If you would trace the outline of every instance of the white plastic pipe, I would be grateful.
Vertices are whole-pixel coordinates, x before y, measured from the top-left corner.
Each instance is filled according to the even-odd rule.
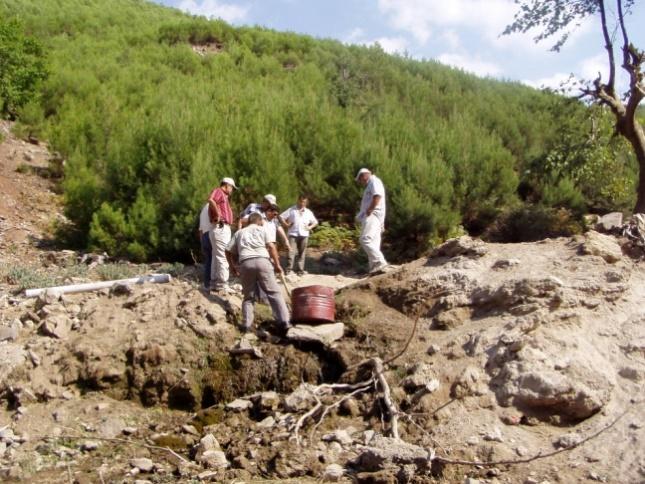
[[[153,274],[148,276],[142,276],[133,278],[117,280],[96,282],[70,285],[35,289],[29,289],[25,290],[25,297],[36,297],[46,292],[52,294],[66,294],[97,290],[111,287],[117,284],[123,285],[142,284],[146,282],[157,283],[169,283],[173,278],[168,274]]]

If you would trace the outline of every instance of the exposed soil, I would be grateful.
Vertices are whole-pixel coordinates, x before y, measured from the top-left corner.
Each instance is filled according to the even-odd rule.
[[[343,338],[322,342],[303,341],[273,329],[267,306],[257,304],[257,334],[242,338],[236,324],[241,302],[239,296],[222,297],[199,291],[200,266],[175,269],[172,283],[123,287],[72,295],[26,298],[20,290],[28,281],[84,282],[128,269],[130,275],[155,269],[148,266],[116,265],[99,257],[82,259],[79,253],[47,249],[54,221],[61,219],[60,203],[47,172],[47,148],[14,139],[5,123],[0,126],[6,138],[0,146],[0,266],[0,478],[33,482],[231,482],[268,480],[366,482],[587,482],[637,483],[645,480],[645,432],[643,428],[645,357],[645,265],[621,253],[621,239],[592,232],[584,237],[555,239],[529,244],[486,244],[466,237],[446,243],[431,256],[406,264],[387,274],[361,279],[339,260],[325,267],[323,252],[312,252],[312,274],[291,280],[293,286],[319,284],[336,287],[337,322],[343,323]],[[373,376],[361,362],[375,356],[386,362],[402,351],[383,372],[397,410],[400,440],[392,439],[392,416],[375,383],[349,397],[347,391],[318,392],[321,384],[356,384]],[[447,459],[485,462],[531,460],[525,463],[483,466],[447,464]],[[529,459],[572,445],[606,427],[605,431],[582,445],[544,459]],[[330,406],[325,410],[302,417],[319,403]],[[432,459],[429,448],[446,460]]]

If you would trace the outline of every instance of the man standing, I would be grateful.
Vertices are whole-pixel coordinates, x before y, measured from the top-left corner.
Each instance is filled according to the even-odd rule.
[[[211,276],[211,280],[214,281],[214,289],[219,291],[228,292],[232,292],[228,285],[229,275],[229,265],[225,253],[226,248],[231,239],[231,230],[230,226],[233,221],[233,213],[229,201],[229,197],[236,187],[233,179],[226,177],[221,180],[219,187],[213,190],[208,199],[210,220],[213,226],[212,230],[209,232],[213,258]]]
[[[280,288],[277,283],[274,273],[283,273],[275,243],[275,238],[270,230],[265,230],[263,217],[258,213],[251,213],[248,218],[248,225],[235,233],[226,250],[226,255],[234,274],[239,274],[243,289],[242,317],[244,331],[249,331],[253,325],[254,313],[254,303],[258,287],[265,293],[271,307],[274,319],[286,330],[290,327],[289,322],[290,316]]]
[[[289,260],[287,268],[287,273],[294,270],[300,275],[306,274],[304,269],[305,265],[305,257],[310,231],[318,225],[318,221],[311,210],[307,208],[308,202],[308,198],[304,195],[300,195],[297,200],[297,204],[291,207],[280,215],[288,229],[288,236],[290,249],[289,254]]]
[[[206,203],[202,208],[199,217],[199,231],[200,243],[204,259],[203,285],[207,291],[210,287],[212,264],[212,246],[210,240],[210,233],[213,227],[210,221],[209,212],[209,203]]]
[[[266,213],[270,206],[275,206],[277,202],[276,196],[272,194],[268,194],[264,196],[262,203],[250,203],[240,215],[240,219],[238,223],[238,229],[248,225],[248,219],[250,214],[259,212],[266,221],[267,219]],[[275,218],[270,222],[275,225],[276,240],[280,240],[288,250],[289,248],[289,242],[286,234],[280,223],[279,218]]]
[[[369,272],[374,273],[385,270],[388,265],[380,249],[381,243],[381,235],[384,230],[384,225],[386,210],[385,190],[382,182],[379,178],[372,174],[370,170],[366,168],[361,168],[357,174],[355,180],[365,187],[361,203],[360,210],[356,218],[361,224],[360,244],[368,256]]]

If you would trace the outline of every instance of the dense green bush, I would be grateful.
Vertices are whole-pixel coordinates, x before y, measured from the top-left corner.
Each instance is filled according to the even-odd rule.
[[[0,17],[0,116],[14,118],[18,112],[19,108],[35,97],[37,93],[37,86],[46,76],[44,54],[41,44],[35,39],[26,35],[20,22],[16,19],[6,20]]]
[[[529,204],[515,209],[511,209],[504,213],[489,227],[484,235],[485,239],[495,242],[527,242],[556,237],[567,236],[580,233],[584,230],[584,225],[578,216],[565,208],[555,208],[537,204]]]
[[[588,204],[599,177],[614,170],[613,158],[587,176],[587,155],[579,155],[580,170],[552,169],[549,165],[572,166],[556,152],[568,153],[567,131],[574,140],[576,124],[588,111],[581,103],[571,103],[564,115],[557,96],[518,84],[484,79],[432,62],[387,55],[380,47],[345,46],[339,42],[257,28],[234,28],[221,21],[191,17],[147,2],[128,0],[0,0],[0,12],[19,17],[29,32],[39,37],[48,49],[51,74],[43,85],[41,99],[24,107],[27,120],[66,158],[63,186],[66,216],[77,226],[80,244],[137,259],[186,257],[193,244],[198,210],[221,176],[233,176],[241,187],[231,198],[236,210],[272,191],[282,204],[307,192],[315,212],[325,214],[321,221],[351,225],[362,193],[353,178],[358,167],[369,166],[385,183],[388,200],[386,246],[412,256],[462,229],[483,233],[503,212],[516,205],[518,183],[529,188],[541,205],[580,210],[580,192]],[[215,46],[206,56],[193,52],[193,46]]]

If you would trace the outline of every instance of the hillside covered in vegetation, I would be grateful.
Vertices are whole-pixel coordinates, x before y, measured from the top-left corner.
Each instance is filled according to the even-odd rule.
[[[417,252],[464,229],[517,240],[523,224],[555,234],[572,230],[585,210],[623,209],[633,206],[636,164],[619,140],[611,141],[611,125],[602,111],[587,108],[577,102],[511,82],[483,79],[433,62],[388,55],[379,47],[362,47],[259,28],[234,28],[221,21],[209,21],[140,0],[0,0],[0,19],[16,19],[24,34],[42,44],[48,72],[35,95],[15,108],[22,133],[46,140],[66,160],[63,183],[66,215],[73,224],[78,243],[141,260],[162,257],[184,257],[196,242],[194,234],[198,209],[222,176],[233,176],[242,188],[232,198],[237,209],[271,191],[285,205],[301,193],[309,194],[314,210],[331,223],[350,223],[361,196],[353,178],[358,167],[369,166],[385,181],[389,199],[387,238],[394,250]]]

